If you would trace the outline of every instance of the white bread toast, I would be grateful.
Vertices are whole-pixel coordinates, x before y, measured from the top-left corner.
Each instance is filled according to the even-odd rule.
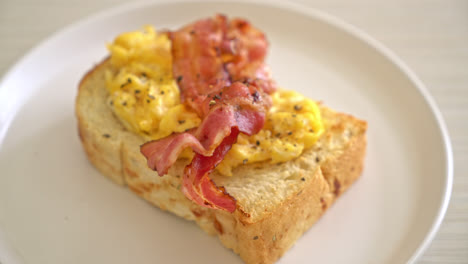
[[[88,158],[95,167],[103,174],[119,184],[128,186],[131,190],[151,203],[188,220],[193,220],[209,234],[216,235],[226,247],[234,250],[248,264],[273,263],[277,260],[293,245],[297,239],[317,221],[323,213],[362,173],[366,144],[367,123],[349,115],[337,113],[325,107],[321,107],[322,116],[326,124],[326,131],[311,149],[307,150],[297,159],[279,164],[260,163],[241,166],[233,170],[233,177],[220,176],[215,171],[211,176],[218,186],[224,186],[227,192],[237,200],[237,208],[234,213],[204,208],[187,199],[180,190],[184,166],[189,162],[181,159],[171,168],[168,174],[162,177],[147,167],[146,160],[138,149],[146,140],[124,128],[106,103],[108,94],[105,86],[104,73],[109,64],[108,60],[104,60],[84,76],[80,84],[76,102],[76,112],[80,137]]]

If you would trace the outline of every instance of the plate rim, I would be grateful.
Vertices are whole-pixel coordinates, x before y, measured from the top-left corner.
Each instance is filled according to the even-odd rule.
[[[440,110],[426,86],[409,66],[393,51],[361,29],[342,19],[315,8],[300,3],[287,1],[275,0],[175,0],[153,0],[145,1],[141,0],[135,2],[125,3],[109,8],[105,8],[85,16],[55,31],[41,40],[10,66],[0,79],[0,96],[6,91],[7,83],[17,71],[21,69],[23,64],[34,58],[42,49],[46,48],[48,43],[53,42],[66,33],[81,27],[85,27],[108,17],[147,6],[162,4],[202,3],[253,4],[263,5],[292,11],[323,22],[358,40],[376,51],[400,70],[417,90],[430,110],[432,115],[435,119],[442,141],[445,159],[443,161],[445,169],[444,186],[440,206],[429,230],[407,262],[413,263],[420,258],[427,249],[435,237],[445,217],[452,193],[453,183],[453,150],[448,130]],[[20,103],[12,107],[4,117],[0,116],[0,150],[11,123],[15,117],[17,112],[25,102],[24,98]],[[8,242],[0,227],[0,252],[7,253],[0,260],[9,260],[5,263],[21,263],[19,254]]]

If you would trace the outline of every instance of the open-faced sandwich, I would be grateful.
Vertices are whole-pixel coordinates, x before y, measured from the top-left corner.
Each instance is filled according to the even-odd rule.
[[[234,250],[247,263],[274,263],[361,174],[366,146],[366,123],[349,115],[338,113],[296,92],[280,89],[273,80],[265,61],[268,45],[265,35],[245,20],[218,15],[212,18],[202,19],[175,31],[156,32],[150,25],[139,31],[121,34],[108,47],[111,55],[88,72],[81,81],[76,102],[76,111],[80,137],[89,160],[103,174],[119,184],[126,185],[138,195],[160,208],[197,223],[207,233],[217,235],[225,246]]]

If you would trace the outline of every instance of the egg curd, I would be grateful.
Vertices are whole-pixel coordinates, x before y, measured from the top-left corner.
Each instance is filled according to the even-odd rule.
[[[177,83],[172,74],[171,42],[166,34],[159,34],[150,26],[146,26],[142,31],[130,32],[121,34],[109,45],[111,69],[106,72],[106,85],[109,92],[109,103],[117,117],[121,120],[126,128],[148,139],[158,139],[166,137],[175,132],[182,132],[200,125],[201,121],[197,114],[180,102],[180,94]],[[264,127],[258,134],[251,136],[240,134],[236,143],[217,167],[220,173],[230,177],[234,168],[242,164],[261,162],[279,163],[291,160],[301,155],[304,150],[311,147],[324,132],[324,126],[317,103],[296,92],[280,90],[271,95],[274,104],[268,111]],[[184,151],[182,157],[188,158],[192,156],[190,151]]]

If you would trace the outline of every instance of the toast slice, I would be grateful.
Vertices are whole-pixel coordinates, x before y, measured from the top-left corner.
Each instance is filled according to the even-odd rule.
[[[311,149],[307,150],[297,159],[275,165],[262,163],[244,165],[234,169],[232,177],[221,176],[214,172],[211,176],[218,186],[224,186],[228,193],[237,200],[237,210],[233,213],[201,207],[187,199],[180,190],[184,166],[188,164],[188,160],[180,160],[172,167],[167,175],[161,177],[147,167],[145,158],[140,154],[139,147],[145,140],[124,128],[106,103],[108,94],[104,79],[104,73],[109,64],[108,60],[104,60],[85,75],[80,84],[76,102],[76,115],[78,120],[79,136],[89,160],[101,173],[119,184],[128,186],[135,193],[151,203],[188,220],[195,221],[203,230],[212,235],[217,235],[222,243],[236,252],[247,263],[273,263],[285,253],[305,231],[309,229],[335,200],[342,193],[362,174],[366,145],[366,123],[349,115],[335,112],[325,107],[321,107],[322,116],[326,125],[326,131]]]

